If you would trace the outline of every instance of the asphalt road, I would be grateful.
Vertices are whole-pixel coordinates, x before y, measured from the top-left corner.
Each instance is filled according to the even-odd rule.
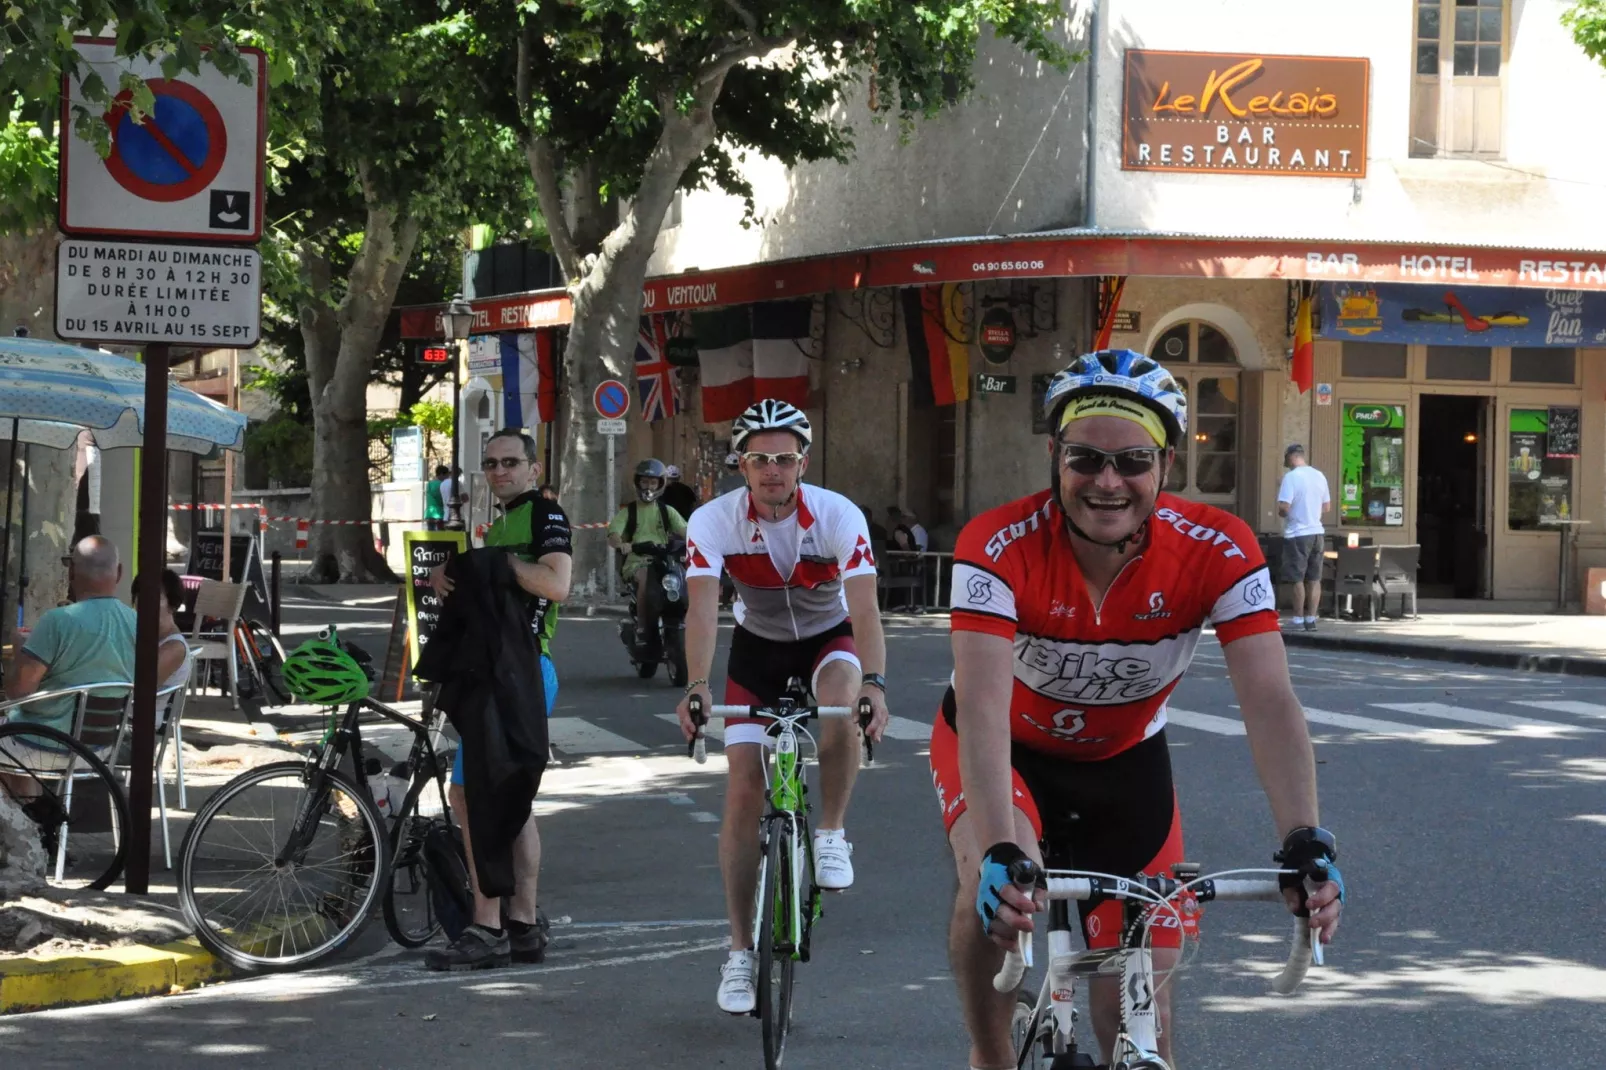
[[[1178,982],[1178,1060],[1191,1067],[1324,1065],[1345,1068],[1600,1067],[1606,958],[1597,884],[1606,820],[1606,708],[1596,681],[1298,650],[1292,660],[1317,741],[1325,823],[1338,834],[1352,901],[1328,965],[1293,1000],[1270,996],[1266,979],[1283,957],[1287,917],[1268,905],[1227,905],[1210,908],[1198,957]],[[662,680],[638,682],[623,659],[612,621],[575,619],[561,625],[556,653],[563,682],[554,724],[562,759],[544,788],[542,903],[557,924],[547,964],[468,975],[430,975],[413,954],[387,946],[377,923],[346,960],[308,973],[231,982],[187,995],[0,1019],[0,1045],[14,1066],[337,1065],[583,1068],[648,1065],[665,1070],[762,1066],[758,1022],[721,1015],[712,1002],[725,941],[714,841],[723,765],[690,763],[668,718],[676,693]],[[921,740],[949,671],[945,624],[933,621],[889,625],[890,670],[898,732],[862,777],[849,822],[859,883],[829,901],[800,984],[790,1068],[964,1067],[966,1048],[943,946],[953,882]],[[1171,738],[1190,854],[1211,869],[1265,864],[1275,844],[1217,645],[1207,637],[1193,672],[1174,696]]]

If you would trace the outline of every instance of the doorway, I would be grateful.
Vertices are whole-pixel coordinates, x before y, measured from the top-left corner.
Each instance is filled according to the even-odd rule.
[[[1457,598],[1489,598],[1489,450],[1492,444],[1490,417],[1491,399],[1484,396],[1450,395],[1421,395],[1418,425],[1416,516],[1416,531],[1421,550],[1418,584],[1422,597]]]

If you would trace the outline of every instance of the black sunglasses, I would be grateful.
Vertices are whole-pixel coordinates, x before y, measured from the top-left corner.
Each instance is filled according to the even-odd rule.
[[[527,463],[523,458],[513,457],[503,457],[499,459],[492,457],[484,457],[481,463],[482,470],[491,471],[497,468],[499,463],[504,470],[512,470],[523,464]]]
[[[1113,466],[1118,476],[1129,479],[1150,473],[1158,461],[1162,450],[1157,447],[1139,447],[1113,451],[1106,451],[1087,445],[1061,442],[1059,447],[1061,464],[1074,473],[1085,476],[1099,476],[1107,466]]]

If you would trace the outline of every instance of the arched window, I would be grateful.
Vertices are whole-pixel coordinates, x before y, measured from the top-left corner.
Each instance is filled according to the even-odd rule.
[[[1190,321],[1175,325],[1159,337],[1149,355],[1170,370],[1188,395],[1190,432],[1177,451],[1176,460],[1165,489],[1232,510],[1236,504],[1240,394],[1238,355],[1227,336],[1206,322]]]

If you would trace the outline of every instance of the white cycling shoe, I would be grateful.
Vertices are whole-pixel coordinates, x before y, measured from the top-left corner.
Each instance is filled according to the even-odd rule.
[[[833,832],[816,831],[813,842],[815,884],[821,889],[835,891],[845,890],[853,885],[854,873],[851,859],[853,848],[840,830]]]
[[[750,1014],[756,1006],[756,986],[757,956],[752,950],[730,951],[727,961],[721,969],[721,978],[716,1001],[721,1010],[734,1015]]]

